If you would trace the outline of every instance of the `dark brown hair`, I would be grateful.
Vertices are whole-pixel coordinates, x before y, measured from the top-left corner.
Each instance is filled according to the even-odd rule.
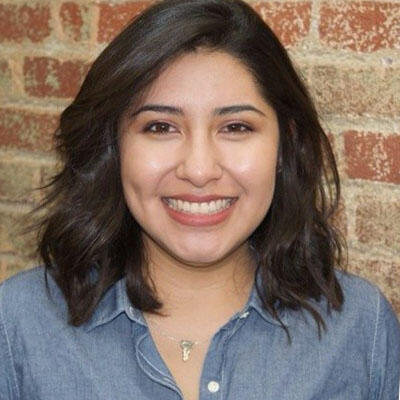
[[[320,331],[325,325],[323,319],[311,302],[325,297],[329,309],[341,310],[343,295],[333,270],[341,265],[342,244],[330,220],[337,207],[340,194],[339,179],[332,151],[307,90],[295,70],[284,48],[270,29],[250,6],[241,0],[165,0],[153,5],[131,22],[106,48],[94,62],[74,101],[62,114],[56,136],[56,149],[63,162],[63,168],[50,182],[46,198],[36,211],[46,210],[46,216],[35,226],[40,228],[38,250],[46,268],[55,279],[66,298],[71,324],[77,326],[88,320],[107,289],[123,276],[127,277],[127,293],[132,304],[143,311],[157,311],[162,305],[146,282],[146,258],[141,237],[141,229],[130,213],[125,203],[120,180],[118,137],[121,118],[138,100],[166,66],[180,55],[201,47],[226,52],[240,60],[254,76],[264,98],[277,113],[280,132],[279,165],[273,202],[265,218],[249,238],[249,243],[257,258],[257,270],[261,272],[262,284],[257,290],[266,309],[286,328],[279,317],[279,309],[306,309],[312,314]]]

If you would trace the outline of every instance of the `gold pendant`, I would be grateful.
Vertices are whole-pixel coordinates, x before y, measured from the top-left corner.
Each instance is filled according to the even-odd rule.
[[[189,358],[190,352],[194,344],[194,342],[193,341],[185,340],[181,340],[180,342],[180,346],[182,350],[182,357],[183,361],[187,361]]]

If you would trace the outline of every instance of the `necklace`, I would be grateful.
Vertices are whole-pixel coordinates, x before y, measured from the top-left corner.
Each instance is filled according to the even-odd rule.
[[[209,338],[199,341],[193,341],[185,339],[178,339],[175,337],[170,335],[166,332],[161,329],[159,329],[160,334],[176,342],[178,342],[182,352],[182,360],[185,362],[189,360],[190,353],[194,345],[197,345],[205,342],[209,340]],[[159,323],[152,318],[151,317],[147,317],[147,319],[152,321],[152,322],[160,327]]]

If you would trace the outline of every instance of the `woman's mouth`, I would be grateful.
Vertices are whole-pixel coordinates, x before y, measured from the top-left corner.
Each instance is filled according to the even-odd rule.
[[[207,202],[193,202],[170,198],[163,198],[163,202],[167,210],[169,216],[181,224],[192,226],[205,226],[218,224],[226,219],[231,213],[234,205],[238,198],[227,197]]]
[[[164,200],[169,207],[177,211],[189,214],[212,215],[230,207],[233,202],[234,202],[235,198],[226,198],[215,200],[208,202],[192,202],[180,200],[181,199],[164,198]]]

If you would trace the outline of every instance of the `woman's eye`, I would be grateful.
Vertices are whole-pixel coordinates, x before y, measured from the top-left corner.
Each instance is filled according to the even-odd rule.
[[[229,130],[227,131],[231,131],[241,133],[246,133],[254,130],[249,126],[241,123],[233,123],[228,125],[222,130],[227,129]]]
[[[154,122],[146,125],[142,131],[159,134],[166,134],[174,132],[175,130],[169,123],[161,122]],[[247,133],[253,131],[251,127],[245,124],[239,123],[232,123],[225,126],[221,131],[228,132],[243,133]]]
[[[143,131],[146,132],[148,132],[160,134],[165,134],[170,132],[172,132],[168,129],[173,128],[170,124],[163,122],[158,122],[154,123],[150,123],[144,127]]]

